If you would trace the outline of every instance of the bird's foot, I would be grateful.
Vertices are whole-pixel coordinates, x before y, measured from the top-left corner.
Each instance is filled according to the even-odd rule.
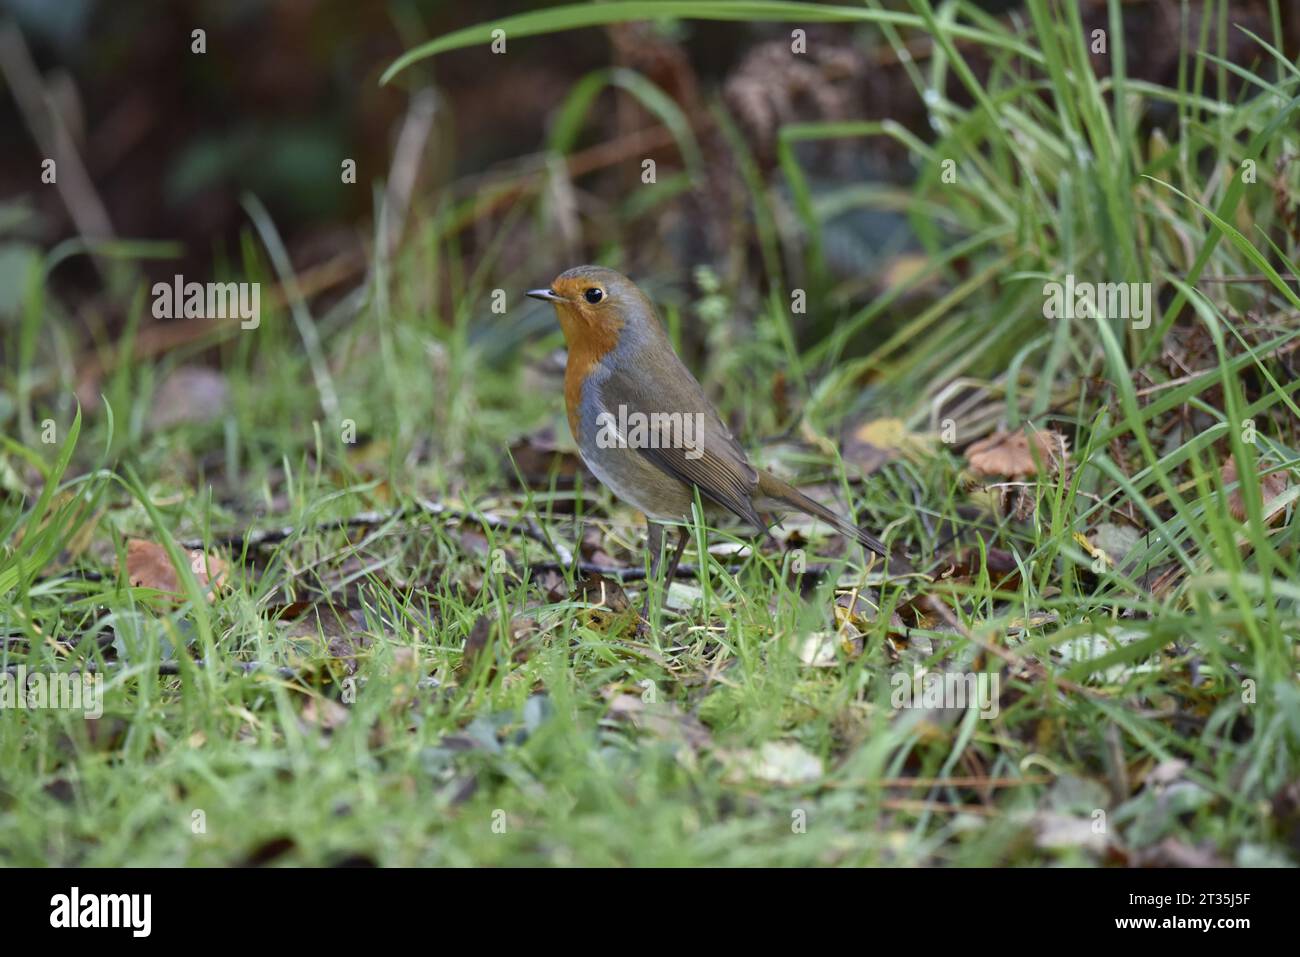
[[[648,589],[639,612],[635,632],[636,638],[648,638],[652,633],[650,619],[651,597]]]

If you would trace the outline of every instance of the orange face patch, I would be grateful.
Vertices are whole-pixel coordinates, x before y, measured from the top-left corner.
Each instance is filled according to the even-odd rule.
[[[569,426],[576,441],[579,435],[578,414],[582,387],[596,363],[617,346],[624,323],[614,303],[604,302],[593,305],[584,300],[584,292],[597,283],[580,277],[572,277],[554,282],[552,290],[566,301],[554,303],[568,349],[564,389]]]

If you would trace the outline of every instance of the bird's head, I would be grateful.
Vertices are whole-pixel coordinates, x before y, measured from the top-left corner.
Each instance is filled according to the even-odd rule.
[[[619,333],[626,327],[635,327],[653,319],[653,309],[645,296],[631,280],[614,270],[594,265],[584,265],[567,270],[556,277],[548,288],[529,290],[527,296],[554,304],[566,341],[570,347],[596,348],[603,352],[617,344]]]

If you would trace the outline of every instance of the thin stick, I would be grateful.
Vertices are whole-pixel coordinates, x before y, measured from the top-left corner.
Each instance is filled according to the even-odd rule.
[[[80,236],[88,242],[113,239],[114,232],[107,210],[97,193],[66,126],[51,102],[19,28],[10,23],[0,28],[0,68],[11,90],[38,149],[56,163],[55,186]],[[95,266],[107,278],[104,262],[97,256],[92,256]]]
[[[1056,780],[1052,775],[1038,775],[1021,778],[986,778],[975,776],[964,776],[941,778],[888,778],[873,782],[867,782],[867,787],[872,783],[889,788],[972,787],[985,788],[1003,788],[1047,784]]]
[[[966,813],[988,817],[996,817],[1001,815],[996,809],[980,805],[960,804],[956,805],[935,801],[911,799],[885,799],[879,803],[884,808],[889,810],[934,812],[945,813]]]

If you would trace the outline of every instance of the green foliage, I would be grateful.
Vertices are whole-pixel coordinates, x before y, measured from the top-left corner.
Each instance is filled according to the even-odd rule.
[[[560,31],[648,18],[850,24],[895,51],[928,111],[932,133],[921,139],[894,122],[789,123],[776,133],[774,169],[764,172],[724,104],[707,107],[728,155],[707,152],[693,118],[645,77],[621,68],[589,74],[557,106],[542,159],[499,178],[449,185],[391,254],[377,231],[369,282],[330,313],[314,314],[266,206],[248,196],[249,229],[231,274],[274,289],[255,337],[224,328],[158,364],[110,362],[97,412],[74,412],[65,319],[45,284],[54,259],[6,246],[0,264],[25,285],[3,301],[0,385],[0,666],[64,670],[90,660],[106,674],[103,720],[57,711],[0,710],[0,864],[223,864],[245,861],[287,836],[283,860],[327,864],[355,854],[386,864],[1086,864],[1104,859],[1093,847],[1039,842],[1043,815],[1109,820],[1104,842],[1140,860],[1167,837],[1237,863],[1294,863],[1269,804],[1299,770],[1296,382],[1279,362],[1297,343],[1296,238],[1282,229],[1267,172],[1295,197],[1299,69],[1263,37],[1256,70],[1211,53],[1209,36],[1183,37],[1177,88],[1130,76],[1119,2],[1110,3],[1109,75],[1095,74],[1077,5],[1029,0],[1023,19],[996,20],[971,3],[912,2],[910,10],[756,2],[617,2],[558,6],[464,29],[412,48],[383,77],[444,52]],[[518,294],[549,277],[520,275],[507,253],[523,246],[539,271],[555,250],[544,185],[593,133],[592,109],[612,86],[664,125],[682,160],[670,193],[602,207],[596,257],[618,264],[675,202],[704,187],[711,163],[734,162],[746,210],[734,263],[696,263],[688,297],[658,288],[674,338],[709,344],[695,367],[757,458],[833,484],[860,518],[917,557],[957,556],[947,538],[978,507],[986,536],[962,539],[970,571],[932,584],[882,578],[807,529],[806,556],[829,570],[805,592],[787,578],[792,557],[736,548],[747,536],[692,526],[694,575],[675,586],[653,641],[637,641],[592,609],[566,561],[593,528],[603,558],[640,565],[638,517],[603,490],[523,460],[538,429],[569,451],[557,384],[536,371],[558,340],[547,309]],[[1022,498],[1020,520],[975,499],[962,455],[933,437],[951,414],[962,446],[996,426],[1056,429],[1071,440],[1070,466],[1003,489]],[[827,239],[839,217],[864,209],[904,216],[921,265],[878,293],[830,268]],[[891,677],[940,664],[1004,677],[1000,715],[943,720],[891,704]],[[221,424],[150,425],[157,381],[207,348],[218,353],[231,400]],[[1147,328],[1113,317],[1045,318],[1043,285],[1069,276],[1152,284],[1158,306]],[[808,172],[810,146],[887,140],[906,149],[916,177],[907,187],[819,182]],[[840,435],[885,416],[929,442],[862,481]],[[174,603],[132,587],[119,570],[127,536],[162,542],[182,584]],[[808,638],[847,635],[835,599],[871,590],[881,610],[862,626],[859,653],[808,665]],[[231,584],[209,601],[179,541],[225,552]],[[1117,523],[1135,533],[1123,561],[1099,560],[1090,543]],[[149,300],[128,275],[121,292],[129,351]],[[1205,338],[1204,361],[1181,371],[1161,361],[1168,344]],[[957,609],[956,631],[909,601],[923,590]],[[257,547],[216,534],[290,530]],[[1266,501],[1259,478],[1290,475],[1290,487]],[[986,793],[957,782],[974,773],[1004,783]],[[779,371],[793,396],[784,410],[768,385]],[[1227,290],[1211,281],[1259,273],[1265,281]],[[38,440],[44,418],[61,423],[56,449]],[[902,56],[921,35],[934,41],[926,61]],[[125,247],[120,259],[175,253],[167,247]],[[1170,800],[1153,785],[1157,771],[1177,777]],[[1247,84],[1238,103],[1225,99],[1230,75]],[[495,288],[508,294],[507,317],[488,307]],[[793,290],[807,292],[807,316],[790,313]],[[186,175],[198,183],[210,158],[197,157]],[[759,447],[778,432],[808,441]]]

